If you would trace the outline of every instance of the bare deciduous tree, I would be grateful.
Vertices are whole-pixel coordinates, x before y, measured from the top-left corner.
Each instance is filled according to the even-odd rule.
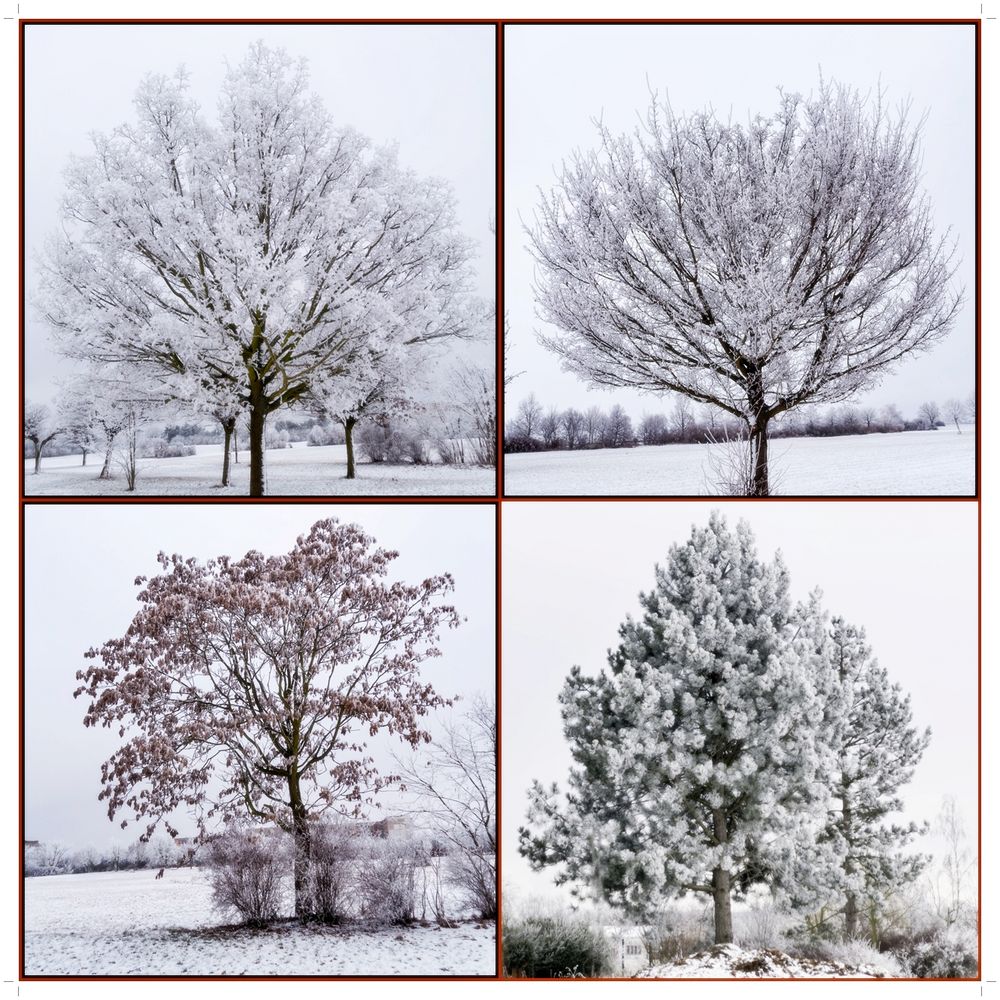
[[[419,810],[429,817],[439,838],[449,846],[451,876],[481,917],[494,919],[497,913],[496,822],[496,773],[497,753],[495,708],[492,703],[478,698],[461,722],[444,724],[442,738],[434,742],[429,750],[401,764],[401,773],[408,789],[419,794]]]
[[[926,401],[919,407],[918,414],[920,420],[926,424],[931,429],[935,429],[941,418],[941,410],[937,403],[933,401]]]
[[[539,274],[537,293],[541,314],[557,331],[541,338],[571,373],[599,385],[678,393],[731,413],[744,424],[753,450],[753,495],[768,495],[768,425],[775,416],[807,403],[841,401],[879,381],[888,369],[908,355],[929,348],[950,330],[962,297],[952,287],[954,249],[934,232],[929,201],[919,188],[920,125],[910,125],[905,108],[892,116],[879,96],[873,103],[852,90],[822,82],[815,97],[782,94],[778,111],[742,126],[704,111],[684,118],[654,98],[643,131],[618,138],[601,125],[599,150],[575,154],[563,169],[556,190],[544,198],[530,236]]]

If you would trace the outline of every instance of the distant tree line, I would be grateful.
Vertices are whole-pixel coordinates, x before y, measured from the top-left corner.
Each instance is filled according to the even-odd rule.
[[[677,397],[671,412],[646,413],[635,423],[619,403],[606,411],[595,405],[585,410],[545,408],[533,393],[521,401],[505,428],[504,449],[506,453],[607,448],[623,448],[648,445],[711,443],[740,437],[741,424],[715,407],[696,407],[687,397]],[[974,392],[965,400],[949,399],[942,407],[932,400],[921,404],[915,416],[907,419],[895,403],[881,407],[845,405],[790,412],[774,424],[770,433],[774,438],[817,437],[930,430],[953,423],[960,434],[962,423],[975,422],[976,405]]]

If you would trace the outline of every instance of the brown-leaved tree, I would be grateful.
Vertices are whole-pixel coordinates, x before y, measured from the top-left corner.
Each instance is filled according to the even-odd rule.
[[[420,723],[429,710],[450,703],[420,678],[420,663],[440,654],[436,644],[440,630],[460,624],[455,609],[440,599],[454,587],[450,575],[430,577],[415,585],[385,581],[389,565],[398,553],[379,549],[360,528],[330,519],[317,522],[286,555],[267,556],[253,550],[237,561],[225,555],[205,562],[160,553],[161,574],[136,580],[142,606],[124,635],[86,653],[94,663],[76,676],[82,682],[75,694],[92,698],[84,720],[86,726],[117,727],[124,742],[103,765],[101,800],[107,800],[109,819],[125,813],[120,825],[144,819],[146,839],[161,822],[173,834],[169,818],[178,808],[192,811],[203,834],[218,823],[246,818],[291,832],[295,843],[295,909],[297,917],[309,917],[310,825],[328,811],[357,817],[380,789],[400,779],[379,772],[366,740],[386,731],[414,747],[431,739]]]

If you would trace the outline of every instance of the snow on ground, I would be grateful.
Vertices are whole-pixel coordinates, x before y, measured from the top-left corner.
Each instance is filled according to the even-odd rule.
[[[208,880],[203,869],[167,869],[160,880],[150,870],[25,878],[25,973],[31,975],[495,975],[495,925],[466,920],[455,927],[411,926],[371,930],[278,924],[263,930],[221,927],[224,918],[212,910]]]
[[[732,944],[715,946],[673,962],[649,967],[638,974],[636,978],[884,978],[880,971],[864,966],[853,967],[837,962],[792,957],[775,949],[748,949]]]
[[[461,495],[495,495],[495,470],[473,466],[416,465],[390,465],[358,463],[356,480],[346,480],[346,446],[306,447],[300,445],[265,452],[266,488],[267,495],[359,496]],[[239,463],[231,463],[231,486],[220,488],[222,445],[198,446],[196,455],[182,458],[139,459],[135,493],[127,493],[124,473],[114,468],[112,481],[98,479],[103,457],[89,454],[87,466],[82,466],[79,454],[42,459],[42,473],[33,476],[33,460],[25,460],[25,491],[27,495],[138,496],[207,495],[225,497],[247,496],[249,485],[248,454],[241,454]]]
[[[822,438],[776,439],[770,442],[772,490],[776,495],[973,495],[975,490],[975,432],[970,425],[960,435],[954,427],[935,430]],[[705,495],[715,492],[709,455],[721,445],[681,444],[620,449],[546,452],[505,455],[505,491],[507,495]]]

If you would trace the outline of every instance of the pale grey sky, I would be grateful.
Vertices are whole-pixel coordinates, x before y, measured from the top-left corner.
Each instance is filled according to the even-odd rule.
[[[237,64],[257,38],[308,61],[311,87],[338,123],[351,125],[379,144],[398,142],[400,162],[426,176],[444,177],[454,186],[461,229],[477,243],[477,294],[494,297],[494,236],[489,227],[495,215],[495,39],[493,26],[236,25],[120,26],[96,25],[29,25],[25,33],[25,237],[26,285],[29,301],[34,284],[32,257],[58,223],[58,209],[63,190],[62,173],[70,154],[90,153],[89,135],[134,120],[133,94],[147,72],[171,74],[183,63],[189,71],[191,92],[210,121],[214,119],[217,97],[228,63]],[[26,395],[43,402],[53,395],[52,378],[66,374],[70,368],[51,352],[46,331],[28,309],[26,327]]]
[[[914,119],[927,114],[923,135],[924,186],[932,201],[936,225],[942,232],[950,227],[962,259],[956,282],[966,287],[966,304],[952,334],[929,353],[906,361],[863,399],[876,406],[897,403],[908,417],[926,400],[966,399],[975,387],[975,314],[974,35],[972,26],[809,26],[579,25],[506,27],[504,41],[505,69],[505,303],[513,345],[508,368],[523,373],[508,390],[507,414],[532,391],[546,408],[624,405],[634,418],[645,412],[668,412],[674,401],[629,390],[588,390],[584,383],[560,370],[558,360],[537,342],[534,334],[545,326],[537,317],[532,290],[534,264],[525,247],[524,225],[532,223],[540,189],[551,190],[561,163],[575,151],[597,146],[596,117],[614,132],[631,132],[648,109],[650,88],[667,97],[678,113],[713,107],[718,114],[744,122],[749,114],[774,112],[779,89],[806,94],[816,89],[820,76],[873,93],[881,84],[892,104],[911,99]]]
[[[517,851],[517,828],[525,823],[526,792],[532,778],[564,787],[571,761],[563,734],[557,696],[573,664],[592,676],[605,667],[607,650],[618,643],[617,629],[628,614],[639,614],[638,594],[653,587],[655,563],[664,563],[671,544],[687,540],[692,524],[704,525],[713,506],[721,508],[731,524],[744,517],[754,530],[760,555],[768,560],[780,548],[789,569],[793,600],[805,599],[814,587],[821,587],[827,609],[866,629],[871,648],[892,679],[911,695],[915,725],[932,727],[933,737],[911,783],[902,790],[908,818],[934,820],[945,795],[955,796],[975,850],[977,802],[977,509],[970,503],[788,502],[555,502],[507,501],[503,505],[502,816],[503,881],[521,898],[555,895],[550,872],[532,873]],[[923,849],[937,851],[941,846],[931,837]]]
[[[158,573],[158,550],[206,559],[223,553],[239,557],[254,547],[268,555],[284,552],[318,519],[331,516],[361,525],[383,547],[400,551],[389,577],[413,583],[439,573],[452,572],[457,587],[449,600],[468,621],[441,636],[442,657],[424,663],[421,674],[444,696],[462,696],[454,708],[440,712],[434,726],[450,712],[460,714],[473,696],[495,692],[495,513],[493,505],[159,505],[143,506],[61,505],[29,506],[25,516],[25,837],[79,846],[132,842],[140,831],[110,823],[99,799],[101,764],[119,744],[116,731],[83,727],[86,699],[74,700],[75,672],[89,665],[83,655],[87,648],[123,634],[137,609],[134,577]],[[406,750],[398,741],[385,739],[375,747],[378,759],[384,763],[390,750]],[[181,833],[193,833],[192,823],[178,816]],[[388,796],[384,807],[391,812],[393,797]]]

